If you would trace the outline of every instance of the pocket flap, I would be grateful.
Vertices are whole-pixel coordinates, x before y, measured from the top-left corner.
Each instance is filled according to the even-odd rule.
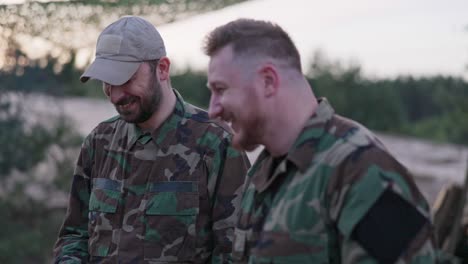
[[[118,181],[107,179],[101,178],[93,179],[93,187],[90,198],[89,203],[89,211],[96,211],[108,213],[115,213],[118,205],[121,194],[120,189],[121,183]]]
[[[146,215],[194,215],[198,214],[199,208],[199,203],[198,186],[196,182],[177,182],[165,182],[152,184],[146,210]]]

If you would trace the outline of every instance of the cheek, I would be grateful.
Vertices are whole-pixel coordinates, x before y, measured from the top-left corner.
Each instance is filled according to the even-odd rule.
[[[248,97],[242,93],[238,91],[227,91],[223,94],[222,99],[224,104],[229,106],[237,108],[241,108],[244,107],[248,99]]]
[[[243,102],[242,103],[244,106],[246,111],[250,112],[255,111],[256,108],[258,108],[258,99],[256,95],[252,93],[248,95],[247,95],[243,98]]]

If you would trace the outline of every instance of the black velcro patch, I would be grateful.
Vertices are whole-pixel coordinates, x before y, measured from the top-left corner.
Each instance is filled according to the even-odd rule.
[[[429,220],[419,212],[415,207],[388,188],[379,198],[373,206],[355,227],[352,233],[351,238],[358,242],[366,251],[380,263],[394,263],[402,254],[421,229]]]

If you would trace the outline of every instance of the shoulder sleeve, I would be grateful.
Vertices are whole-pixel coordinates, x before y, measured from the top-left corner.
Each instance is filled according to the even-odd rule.
[[[327,191],[330,198],[330,217],[337,227],[338,231],[343,237],[343,241],[341,245],[341,257],[352,263],[358,263],[366,259],[377,261],[376,263],[393,263],[400,259],[410,263],[415,260],[434,260],[432,228],[428,204],[419,191],[412,177],[406,169],[385,151],[371,145],[359,148],[351,154],[336,169]]]
[[[88,263],[88,207],[90,192],[90,179],[94,152],[92,136],[87,137],[82,145],[78,160],[76,165],[69,197],[68,207],[63,224],[59,232],[58,238],[54,247],[54,253],[55,263]]]

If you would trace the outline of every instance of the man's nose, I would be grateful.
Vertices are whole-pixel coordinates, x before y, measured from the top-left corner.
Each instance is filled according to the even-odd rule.
[[[214,119],[220,117],[222,117],[221,116],[223,109],[222,105],[220,104],[219,99],[218,97],[212,95],[210,99],[210,103],[208,112],[210,119]]]
[[[117,104],[124,96],[123,86],[112,86],[109,90],[109,95],[110,99],[113,104]]]

